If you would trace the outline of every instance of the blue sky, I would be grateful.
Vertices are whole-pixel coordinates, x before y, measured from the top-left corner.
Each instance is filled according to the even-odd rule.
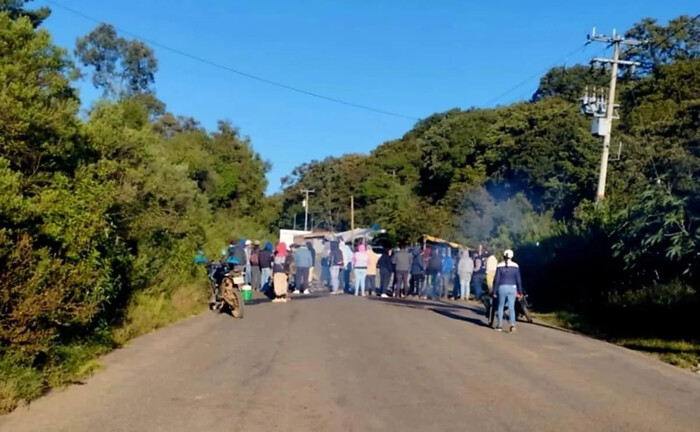
[[[456,107],[489,106],[493,99],[539,71],[564,62],[562,58],[583,44],[593,25],[606,34],[614,28],[623,31],[643,17],[652,16],[664,22],[681,14],[695,15],[700,11],[695,1],[576,2],[560,1],[376,0],[333,1],[329,0],[236,0],[56,0],[59,3],[152,41],[264,78],[325,95],[418,118]],[[382,142],[400,137],[414,125],[413,121],[347,107],[254,81],[155,47],[161,68],[156,78],[156,91],[172,113],[196,117],[208,129],[214,128],[218,119],[229,119],[252,139],[255,149],[273,165],[268,192],[278,192],[281,178],[302,162],[352,152],[368,152]],[[45,25],[52,33],[57,44],[73,49],[76,38],[89,32],[97,24],[53,6],[54,12]],[[529,97],[538,85],[536,77],[495,103],[504,104]],[[602,47],[592,45],[567,58],[566,64],[585,62]],[[87,81],[81,84],[83,99],[88,104],[99,95]]]

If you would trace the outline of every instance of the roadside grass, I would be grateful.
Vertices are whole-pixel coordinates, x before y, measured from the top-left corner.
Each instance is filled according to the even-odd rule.
[[[171,290],[147,291],[136,294],[129,305],[122,325],[113,329],[101,330],[87,340],[79,343],[59,344],[55,345],[46,353],[29,360],[20,353],[4,352],[0,350],[0,414],[6,413],[41,396],[51,389],[64,387],[71,384],[78,383],[90,376],[101,368],[99,357],[118,347],[125,345],[129,340],[200,312],[206,307],[206,291],[201,283],[190,282]]]
[[[623,347],[648,354],[670,364],[700,373],[700,340],[685,340],[650,337],[619,337],[605,336],[604,332],[594,326],[580,314],[564,311],[545,313],[534,313],[535,318],[552,325],[582,333],[614,343]]]

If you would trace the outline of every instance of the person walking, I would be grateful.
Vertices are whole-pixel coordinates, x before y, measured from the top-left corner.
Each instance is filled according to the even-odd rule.
[[[258,257],[260,270],[261,274],[261,288],[263,292],[267,292],[269,288],[271,283],[272,273],[272,267],[274,258],[273,251],[273,246],[271,242],[266,242],[265,246],[260,252]]]
[[[466,301],[469,300],[470,292],[470,287],[473,271],[474,273],[474,262],[470,256],[468,250],[462,249],[460,252],[460,257],[457,270],[461,292],[461,298]]]
[[[378,262],[380,258],[379,254],[375,253],[373,248],[371,245],[367,245],[368,264],[367,268],[366,285],[368,295],[372,296],[376,289],[377,295],[381,295],[380,290],[377,286],[377,280]]]
[[[388,291],[392,273],[393,273],[392,254],[392,250],[388,247],[380,257],[378,261],[378,268],[380,279],[380,286],[379,293],[381,297],[386,298],[390,296]]]
[[[424,262],[421,256],[421,250],[417,247],[412,250],[413,258],[411,264],[411,283],[410,294],[416,296],[421,296],[421,289],[425,284],[425,267]]]
[[[513,251],[509,249],[503,252],[504,260],[497,264],[497,268],[494,279],[495,294],[498,299],[497,327],[496,331],[502,331],[502,323],[504,308],[508,301],[510,330],[513,333],[516,329],[516,312],[515,305],[516,299],[522,295],[523,291],[520,269],[517,263],[513,261]]]
[[[498,261],[493,252],[487,252],[488,257],[487,257],[485,265],[487,287],[490,293],[494,293],[494,283],[496,271],[498,265]]]
[[[294,253],[293,258],[296,265],[295,289],[293,294],[298,294],[302,293],[306,295],[310,294],[309,285],[309,279],[310,269],[313,265],[313,256],[307,245],[308,244],[302,244]]]
[[[289,263],[286,244],[282,242],[277,245],[272,267],[273,275],[273,284],[275,297],[271,302],[279,303],[288,301],[287,293],[288,291],[288,281]]]
[[[354,272],[355,282],[355,289],[354,296],[362,295],[364,298],[366,295],[365,288],[366,290],[366,280],[369,257],[366,251],[366,248],[364,244],[359,244],[357,252],[353,255],[352,266]]]
[[[250,255],[251,284],[253,290],[258,292],[261,288],[261,271],[259,263],[260,246],[260,242],[256,240],[253,244]]]
[[[331,290],[331,294],[336,294],[340,293],[340,275],[345,266],[343,253],[340,248],[340,242],[336,240],[330,242],[329,260],[330,266]]]
[[[412,262],[411,255],[404,245],[399,251],[394,254],[392,261],[395,268],[396,287],[394,293],[396,297],[403,297],[408,294],[408,276]]]

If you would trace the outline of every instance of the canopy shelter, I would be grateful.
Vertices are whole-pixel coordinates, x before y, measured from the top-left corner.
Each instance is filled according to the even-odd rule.
[[[450,247],[456,249],[467,248],[467,247],[455,242],[439,238],[428,234],[423,234],[423,247],[425,248],[428,243],[432,244],[436,244]]]

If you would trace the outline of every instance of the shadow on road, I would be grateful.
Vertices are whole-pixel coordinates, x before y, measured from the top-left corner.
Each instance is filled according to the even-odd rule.
[[[290,296],[292,302],[311,300],[315,299],[324,298],[329,296],[329,294],[319,293],[313,293],[309,295],[300,295]],[[257,297],[245,303],[245,306],[254,306],[260,304],[271,303],[271,299],[267,297]]]
[[[457,314],[448,310],[441,309],[437,308],[433,308],[429,309],[436,313],[445,317],[457,320],[463,321],[483,327],[489,327],[485,320],[479,318],[469,317]]]

